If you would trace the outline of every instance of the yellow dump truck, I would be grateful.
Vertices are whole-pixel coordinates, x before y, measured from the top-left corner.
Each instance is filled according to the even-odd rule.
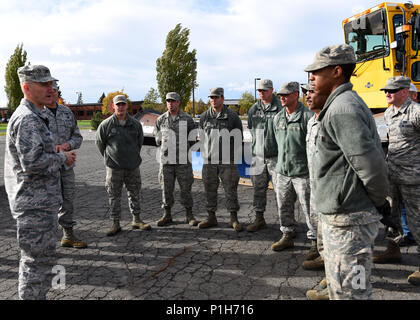
[[[411,2],[403,3],[392,3],[386,2],[364,11],[344,20],[343,26],[345,42],[353,47],[356,55],[357,63],[352,79],[353,88],[362,98],[375,115],[379,133],[383,141],[386,140],[386,127],[383,120],[383,111],[388,107],[384,92],[380,90],[385,84],[388,78],[400,75],[409,76],[416,87],[420,89],[420,16],[419,11],[420,5],[415,5]]]
[[[384,3],[355,15],[343,21],[343,26],[345,37],[345,42],[354,48],[357,60],[357,64],[352,81],[354,88],[374,113],[383,111],[388,107],[384,93],[380,90],[385,84],[388,78],[399,75],[403,75],[411,78],[413,83],[420,88],[420,57],[419,53],[420,37],[420,5],[414,5],[410,2],[405,4],[397,3]]]

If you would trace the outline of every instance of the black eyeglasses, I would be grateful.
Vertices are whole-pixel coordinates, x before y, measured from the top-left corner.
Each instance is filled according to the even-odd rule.
[[[400,91],[402,89],[385,89],[384,92],[387,93],[394,94]]]
[[[167,99],[166,102],[175,102],[176,100],[171,99]]]
[[[127,104],[123,102],[122,102],[120,102],[115,105],[119,106],[123,106]]]

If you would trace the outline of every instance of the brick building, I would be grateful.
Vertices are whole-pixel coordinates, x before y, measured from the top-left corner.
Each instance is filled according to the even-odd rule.
[[[71,104],[65,105],[70,108],[74,114],[77,120],[90,120],[97,111],[102,112],[102,104],[100,103],[87,103],[83,104]],[[142,109],[142,105],[143,101],[131,101],[131,103],[132,115],[136,115]],[[111,115],[113,112],[113,110],[110,110]]]

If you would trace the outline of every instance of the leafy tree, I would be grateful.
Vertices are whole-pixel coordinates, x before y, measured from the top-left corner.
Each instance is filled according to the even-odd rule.
[[[248,91],[247,91],[243,93],[240,100],[239,101],[239,107],[240,105],[239,114],[242,115],[247,114],[248,111],[254,103],[254,96]]]
[[[196,100],[195,105],[195,114],[198,115],[202,114],[204,112],[208,109],[209,105],[205,103],[202,99],[199,99],[198,103]],[[186,112],[190,114],[191,115],[193,114],[192,109],[192,101],[188,101],[187,105],[184,110]]]
[[[166,106],[162,104],[159,100],[160,100],[160,97],[158,91],[152,87],[145,96],[142,104],[142,108],[145,109],[153,109],[161,113],[165,112],[166,110]]]
[[[5,76],[5,80],[6,84],[4,88],[8,99],[8,106],[10,114],[17,108],[20,102],[23,97],[23,93],[21,89],[19,79],[17,73],[18,68],[24,66],[26,62],[27,56],[27,52],[23,48],[23,44],[19,44],[16,48],[14,52],[11,56],[6,66]]]
[[[177,24],[175,28],[168,33],[166,40],[166,47],[161,57],[157,59],[156,63],[157,65],[156,69],[157,73],[158,90],[162,100],[165,101],[165,97],[168,92],[177,92],[181,97],[181,104],[180,106],[183,110],[190,98],[193,87],[193,78],[194,80],[194,89],[198,86],[196,83],[196,65],[197,67],[196,53],[195,49],[189,52],[189,29],[181,27],[181,24]]]
[[[127,97],[128,105],[128,112],[131,113],[132,111],[132,105],[130,99],[129,100],[128,95],[123,92],[124,91],[123,89],[120,91],[110,92],[102,101],[102,115],[107,115],[111,113],[114,113],[114,109],[112,107],[112,102],[114,97],[118,95],[124,95]]]

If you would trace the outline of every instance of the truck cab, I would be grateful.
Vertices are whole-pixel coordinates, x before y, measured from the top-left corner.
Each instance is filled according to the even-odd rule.
[[[354,89],[362,98],[373,113],[381,113],[388,107],[384,92],[380,90],[389,78],[394,76],[403,75],[411,78],[416,87],[420,89],[420,57],[419,53],[420,37],[420,5],[414,5],[410,2],[406,3],[390,3],[386,2],[343,20],[343,26],[345,42],[354,48],[357,64],[351,80]]]

